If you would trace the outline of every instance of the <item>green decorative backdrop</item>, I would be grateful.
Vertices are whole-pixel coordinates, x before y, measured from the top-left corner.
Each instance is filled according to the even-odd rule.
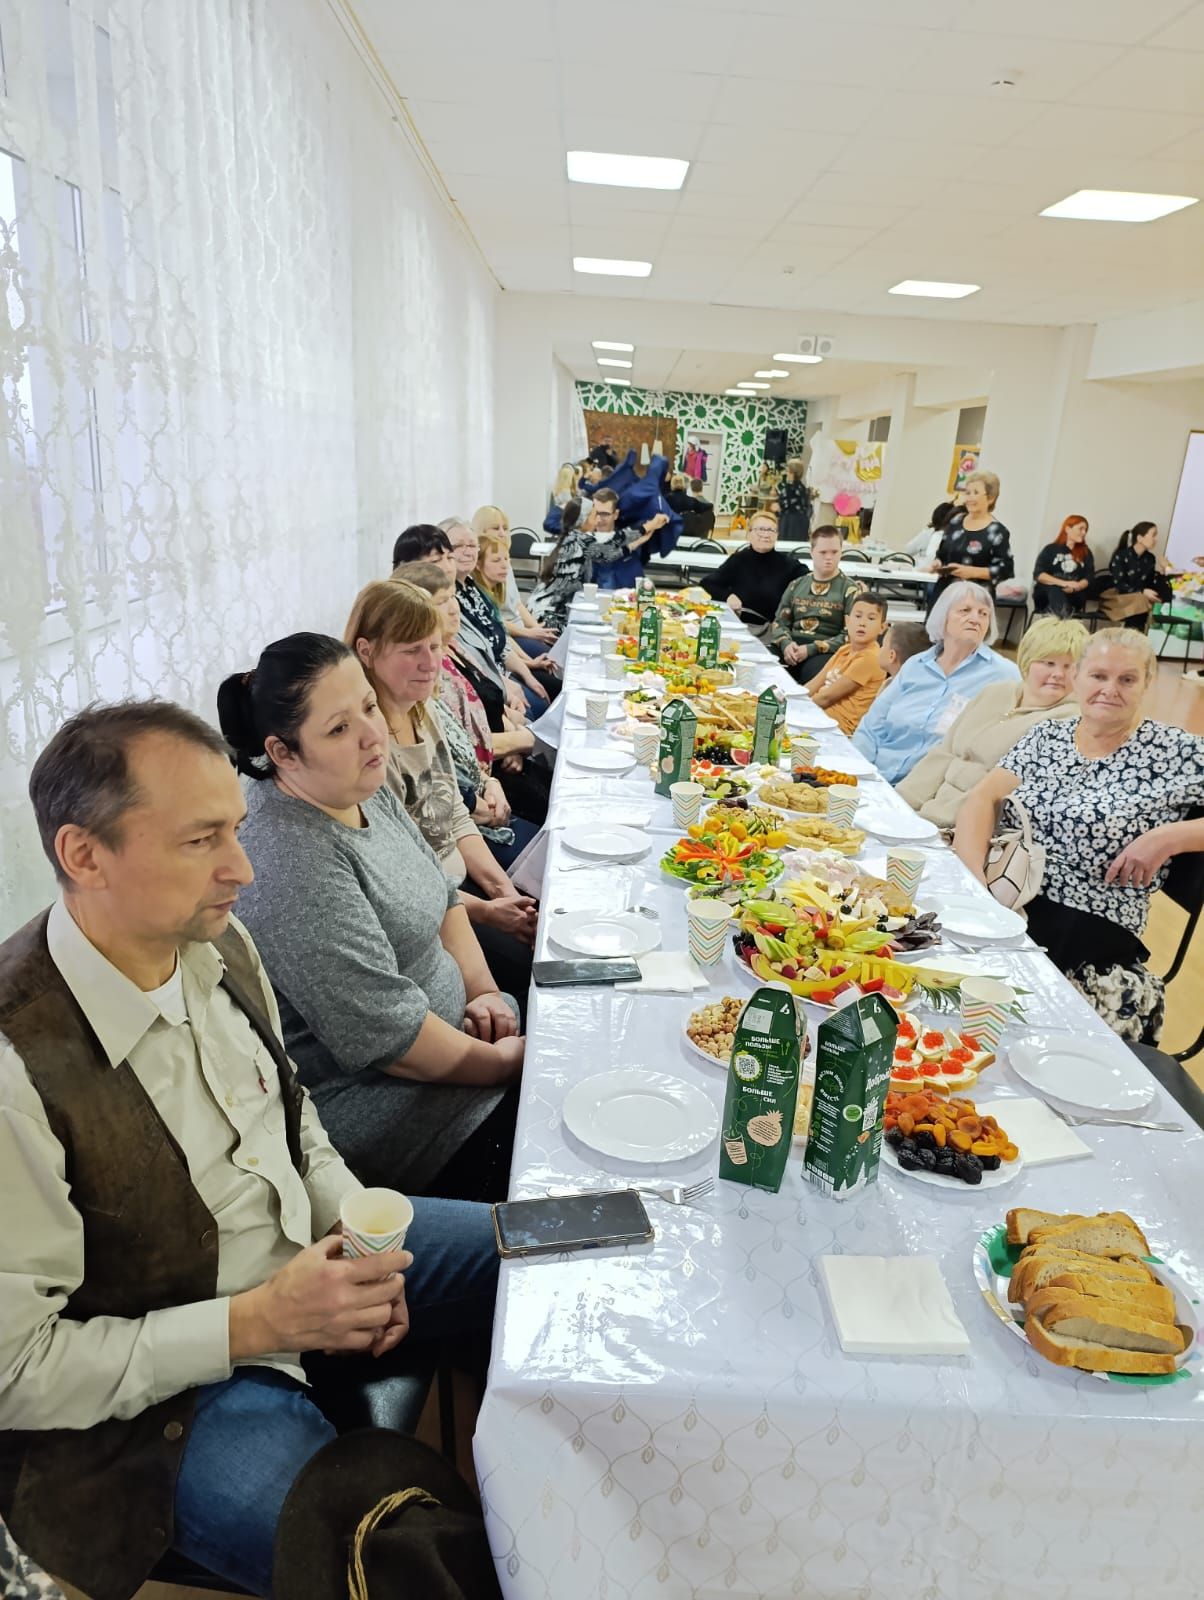
[[[744,399],[721,395],[618,387],[602,382],[578,382],[577,388],[584,408],[626,415],[673,417],[677,421],[679,442],[684,442],[687,428],[718,431],[725,435],[722,474],[717,510],[724,515],[738,510],[743,493],[757,484],[763,459],[764,434],[767,428],[786,428],[789,455],[802,454],[807,410],[806,402],[755,396]]]

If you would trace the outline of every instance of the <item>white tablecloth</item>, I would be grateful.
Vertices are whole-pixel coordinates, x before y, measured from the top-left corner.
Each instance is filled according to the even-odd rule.
[[[888,1597],[892,1600],[1126,1600],[1149,1591],[1164,1600],[1197,1598],[1204,1584],[1204,1387],[1199,1378],[1154,1389],[1107,1382],[1048,1365],[998,1323],[976,1289],[970,1261],[976,1236],[1018,1202],[1052,1210],[1128,1209],[1144,1226],[1156,1250],[1201,1287],[1204,1138],[1192,1127],[1182,1135],[1083,1127],[1094,1159],[1025,1171],[1003,1191],[939,1192],[884,1172],[874,1188],[840,1205],[804,1183],[796,1156],[778,1196],[724,1183],[694,1209],[647,1201],[657,1237],[648,1249],[504,1265],[489,1383],[475,1444],[491,1543],[508,1600],[650,1600],[654,1597]],[[682,1045],[684,1016],[701,1000],[597,990],[534,991],[511,1194],[651,1179],[649,1170],[600,1157],[568,1136],[560,1118],[564,1093],[578,1078],[618,1064],[671,1072],[703,1086],[721,1108],[726,1078]],[[620,779],[577,773],[561,759],[557,766],[540,950],[557,907],[650,907],[660,912],[664,948],[685,947],[684,889],[660,873],[657,860],[675,830],[642,770]],[[936,1255],[975,1350],[969,1358],[848,1357],[840,1351],[818,1281],[816,1257],[831,1253]],[[1027,989],[1029,1024],[1093,1038],[1102,1050],[1129,1053],[1040,953],[1031,948],[992,954],[991,967]],[[652,848],[638,864],[573,871],[557,831],[566,821],[647,813],[651,806]],[[939,909],[941,894],[974,886],[951,852],[932,848],[921,899]],[[716,1146],[654,1177],[685,1182],[716,1171]],[[1031,1092],[1006,1068],[1005,1057],[983,1081],[984,1098]],[[726,964],[716,969],[713,994],[748,992],[747,982]],[[615,742],[569,723],[561,745]],[[1172,1117],[1178,1109],[1159,1093],[1146,1114]],[[864,859],[880,867],[886,846],[869,842]],[[825,758],[840,761],[836,731],[824,739]],[[875,800],[903,807],[891,790],[875,783]],[[569,684],[580,679],[580,658],[570,657]]]

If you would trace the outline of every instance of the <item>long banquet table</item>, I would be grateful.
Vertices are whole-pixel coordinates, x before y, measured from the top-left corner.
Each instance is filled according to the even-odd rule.
[[[905,562],[863,561],[848,558],[847,553],[840,568],[846,575],[886,585],[897,585],[917,591],[925,590],[937,582],[938,574],[914,567]],[[650,556],[649,565],[659,568],[704,572],[718,569],[735,550],[697,549],[678,546],[667,554]],[[533,543],[529,554],[541,558],[556,549],[555,541],[546,540]],[[804,572],[811,571],[810,554],[796,552],[796,559]],[[791,547],[781,547],[789,553]]]
[[[506,1600],[627,1600],[718,1596],[914,1600],[1120,1600],[1148,1592],[1173,1600],[1204,1592],[1204,1389],[1194,1360],[1190,1379],[1157,1387],[1111,1382],[1049,1365],[999,1323],[976,1287],[970,1259],[977,1235],[1016,1204],[1086,1213],[1123,1207],[1144,1226],[1155,1250],[1199,1289],[1204,1285],[1204,1227],[1199,1220],[1204,1138],[1191,1124],[1181,1135],[1116,1126],[1080,1128],[1092,1158],[1025,1170],[1003,1191],[938,1192],[883,1171],[875,1187],[841,1205],[805,1183],[796,1153],[777,1196],[722,1182],[694,1208],[647,1201],[657,1237],[649,1248],[503,1264],[490,1379],[474,1445],[489,1534]],[[560,1105],[576,1080],[619,1064],[669,1072],[702,1086],[721,1109],[726,1079],[683,1045],[685,1015],[709,997],[752,992],[724,958],[706,992],[690,996],[533,989],[511,1196],[654,1181],[686,1183],[717,1171],[718,1144],[686,1161],[651,1169],[598,1156],[565,1132]],[[571,768],[565,750],[615,742],[566,718],[552,801],[539,955],[556,907],[649,907],[660,913],[664,949],[685,948],[685,889],[659,872],[658,859],[678,830],[643,769],[616,780]],[[850,1357],[841,1352],[817,1275],[816,1258],[829,1253],[936,1256],[974,1350],[964,1358]],[[1026,990],[1027,1027],[1092,1039],[1101,1052],[1129,1053],[1037,948],[993,951],[991,970]],[[591,820],[648,823],[652,848],[636,864],[585,866],[562,847],[562,827]],[[929,846],[919,902],[939,910],[943,894],[980,892],[951,851]],[[982,1100],[1032,1092],[1007,1068],[1005,1048],[976,1091]],[[866,795],[878,815],[907,809],[887,785],[867,780]],[[821,760],[838,765],[847,745],[833,723],[821,736]],[[757,645],[763,684],[794,685]],[[1143,1117],[1173,1117],[1179,1109],[1159,1091]],[[861,859],[881,871],[887,847],[869,838]],[[566,683],[578,686],[590,660],[570,653]]]

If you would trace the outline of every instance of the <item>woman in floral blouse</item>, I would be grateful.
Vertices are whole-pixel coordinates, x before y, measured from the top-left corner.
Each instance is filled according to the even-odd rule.
[[[1014,576],[1014,563],[1011,551],[1009,530],[995,517],[995,508],[1000,492],[1000,480],[993,472],[980,471],[969,476],[965,482],[963,510],[950,517],[931,569],[942,574],[930,593],[930,606],[953,581],[968,580],[987,584],[993,594],[998,583]]]
[[[1118,1034],[1131,1043],[1156,1044],[1164,1013],[1163,983],[1143,966],[1149,954],[1142,940],[1152,894],[1164,883],[1168,862],[1175,854],[1204,850],[1204,821],[1188,817],[1204,805],[1204,738],[1142,717],[1140,707],[1157,668],[1153,650],[1145,636],[1121,628],[1093,634],[1080,662],[1076,692],[1082,714],[1076,718],[1041,723],[1024,736],[963,802],[954,836],[957,854],[984,883],[988,847],[1001,813],[1013,796],[1029,814],[1034,840],[1048,852],[1041,892],[1026,907],[1030,934]]]

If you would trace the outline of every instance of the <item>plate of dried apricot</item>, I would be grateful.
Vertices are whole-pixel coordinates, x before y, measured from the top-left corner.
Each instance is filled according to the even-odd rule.
[[[889,1092],[884,1111],[883,1165],[893,1173],[946,1189],[969,1187],[996,1188],[1012,1182],[1024,1168],[1021,1153],[992,1115],[980,1116],[973,1101],[923,1090],[905,1093]]]

